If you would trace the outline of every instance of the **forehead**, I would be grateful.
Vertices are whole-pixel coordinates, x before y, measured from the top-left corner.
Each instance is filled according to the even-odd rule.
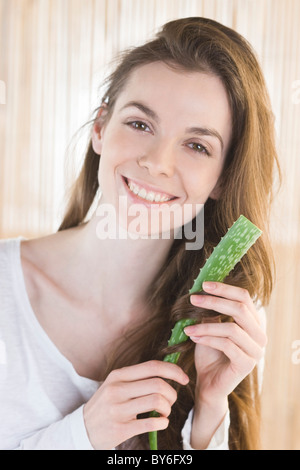
[[[116,108],[120,110],[128,101],[143,101],[162,119],[172,119],[174,124],[195,125],[204,125],[218,127],[219,132],[223,134],[225,139],[231,132],[231,115],[229,102],[226,90],[221,80],[218,76],[209,73],[184,71],[172,68],[161,62],[155,62],[138,67],[132,72],[116,102]],[[180,116],[180,120],[174,118]]]

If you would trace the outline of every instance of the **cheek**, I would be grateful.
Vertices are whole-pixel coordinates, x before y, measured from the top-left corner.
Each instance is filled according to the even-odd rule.
[[[103,154],[105,161],[107,161],[110,167],[119,165],[131,160],[137,159],[139,155],[137,151],[138,146],[133,144],[132,140],[128,139],[128,135],[122,129],[115,135],[112,133],[108,135],[103,144]]]
[[[210,168],[205,168],[203,164],[203,167],[192,170],[185,174],[185,186],[187,194],[188,200],[192,202],[196,202],[200,204],[204,204],[212,191],[218,180],[220,172],[214,169]]]
[[[116,132],[107,128],[106,131],[102,146],[102,150],[98,174],[98,179],[100,187],[104,191],[108,193],[115,183],[115,175],[118,171],[122,172],[121,168],[128,162],[138,158],[136,152],[137,146],[128,141],[128,138],[125,137],[124,132],[120,128],[116,134]]]

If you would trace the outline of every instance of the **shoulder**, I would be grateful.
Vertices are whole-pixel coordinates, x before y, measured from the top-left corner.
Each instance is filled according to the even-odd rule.
[[[14,238],[0,239],[0,291],[6,288],[9,284],[13,282],[14,276],[14,272],[17,266],[19,255],[20,243],[23,237],[18,237]]]
[[[21,268],[27,292],[30,302],[36,294],[38,290],[38,279],[41,273],[41,269],[39,268],[38,261],[36,258],[36,246],[38,243],[38,239],[31,240],[25,240],[21,241],[20,246],[20,260]]]
[[[37,238],[28,240],[23,240],[20,247],[20,256],[22,269],[28,295],[31,302],[38,310],[44,301],[48,302],[50,297],[54,300],[55,296],[65,296],[65,286],[68,281],[70,268],[69,267],[70,251],[72,248],[70,241],[71,230],[66,230],[61,232],[57,232]]]
[[[29,240],[22,236],[14,238],[2,239],[0,241],[0,295],[2,310],[7,303],[12,301],[17,296],[19,297],[23,291],[23,279],[24,279],[26,286],[31,286],[34,278],[34,274],[36,266],[34,254],[35,240]]]
[[[8,317],[11,323],[14,313],[17,313],[17,298],[21,295],[20,282],[20,244],[23,237],[19,237],[17,238],[1,239],[0,242],[0,322],[1,320],[0,329],[0,336],[2,336],[10,324],[7,320]]]
[[[19,238],[14,238],[0,239],[0,269],[2,264],[9,261],[11,253],[20,242],[23,237],[17,237]]]
[[[61,232],[58,232],[36,238],[30,239],[22,240],[20,246],[20,254],[22,265],[29,268],[30,267],[38,271],[47,271],[48,266],[52,263],[53,259],[59,259],[60,255],[60,241],[62,237]]]
[[[57,265],[59,271],[59,264],[60,252],[59,247],[60,233],[54,233],[42,237],[26,240],[22,240],[20,247],[20,261],[26,286],[30,300],[37,299],[43,290],[44,286],[55,281],[51,268],[53,265]]]
[[[21,255],[22,261],[33,264],[38,267],[47,269],[47,266],[52,264],[54,260],[58,263],[61,258],[63,252],[64,253],[66,248],[69,244],[70,235],[73,229],[69,229],[60,232],[56,232],[36,238],[23,240],[21,244]]]

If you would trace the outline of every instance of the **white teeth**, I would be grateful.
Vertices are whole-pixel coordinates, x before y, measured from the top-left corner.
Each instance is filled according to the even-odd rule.
[[[153,201],[154,201],[155,196],[153,192],[151,192],[146,195],[146,199],[152,202]]]
[[[160,193],[155,193],[152,191],[147,192],[145,188],[141,188],[137,185],[134,183],[130,181],[127,182],[128,186],[131,191],[135,194],[142,198],[152,202],[154,201],[157,202],[166,202],[172,199],[171,196],[169,199],[167,196],[159,194]]]
[[[147,191],[143,188],[138,192],[138,196],[142,198],[146,199]]]

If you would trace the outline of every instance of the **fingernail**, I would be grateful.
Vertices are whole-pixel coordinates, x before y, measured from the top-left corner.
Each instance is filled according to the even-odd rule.
[[[195,330],[194,326],[189,326],[185,328],[184,329],[184,333],[185,331],[186,335],[188,335],[192,334]]]
[[[198,337],[190,336],[190,339],[195,342],[197,342],[199,338]]]
[[[212,282],[209,282],[207,281],[203,283],[203,285],[204,289],[211,290],[215,289],[217,287],[216,283]]]
[[[189,382],[189,378],[187,375],[185,378],[185,383],[188,384]]]
[[[190,300],[192,304],[197,305],[203,305],[205,301],[205,297],[201,295],[191,295]]]

